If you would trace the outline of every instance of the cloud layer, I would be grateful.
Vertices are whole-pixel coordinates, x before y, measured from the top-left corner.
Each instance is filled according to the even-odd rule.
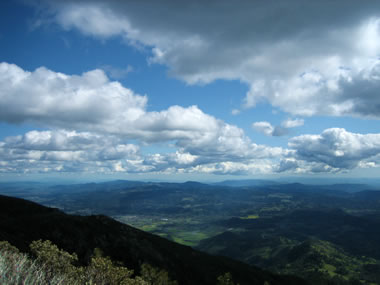
[[[118,138],[114,136],[103,136],[87,132],[82,132],[59,130],[54,131],[31,131],[21,136],[8,137],[2,142],[0,142],[0,159],[2,163],[0,170],[2,172],[40,172],[63,171],[87,171],[102,172],[107,168],[109,172],[114,167],[115,161],[123,159],[134,161],[139,159],[139,147],[133,144],[125,144]]]
[[[380,3],[373,1],[361,2],[354,0],[344,1],[344,11],[340,1],[315,1],[306,3],[302,0],[264,1],[195,1],[153,0],[141,1],[95,0],[65,1],[29,0],[42,11],[40,23],[55,23],[65,30],[76,30],[87,36],[105,40],[116,37],[122,38],[125,43],[146,52],[149,64],[162,64],[168,67],[169,74],[190,84],[207,84],[219,79],[237,80],[248,86],[249,91],[238,98],[242,107],[231,111],[236,116],[246,108],[253,108],[261,102],[268,102],[273,106],[288,113],[289,118],[276,127],[266,121],[252,123],[252,128],[269,136],[291,135],[290,129],[304,125],[302,117],[318,115],[380,118]],[[0,121],[10,124],[28,123],[46,130],[29,132],[20,136],[9,137],[0,142],[0,172],[37,172],[66,171],[143,173],[148,172],[171,173],[249,174],[283,172],[294,173],[341,172],[357,168],[378,167],[380,155],[380,134],[360,134],[337,128],[326,129],[319,134],[309,134],[290,138],[287,148],[255,144],[239,127],[227,123],[206,113],[197,106],[184,107],[175,105],[163,110],[153,111],[148,109],[148,98],[108,78],[118,79],[133,71],[132,67],[119,70],[106,66],[77,75],[64,74],[42,67],[30,72],[12,63],[2,62],[0,66]],[[163,152],[155,151],[158,144],[168,149]]]
[[[375,1],[360,2],[353,0],[345,1],[344,6],[338,1],[321,1],[307,2],[300,0],[270,1],[211,1],[206,3],[202,1],[180,2],[171,0],[161,1],[96,1],[84,0],[80,1],[49,1],[50,14],[57,23],[66,30],[75,29],[86,35],[103,39],[120,36],[129,44],[151,50],[150,62],[168,65],[170,74],[191,84],[212,82],[217,79],[238,79],[251,87],[244,100],[244,107],[249,108],[264,100],[291,114],[304,116],[321,115],[341,116],[346,115],[380,118],[380,100],[378,94],[380,83],[379,68],[380,42],[380,4]]]
[[[32,72],[26,71],[15,65],[2,62],[0,66],[0,120],[10,123],[19,123],[26,122],[38,124],[47,127],[54,127],[119,135],[131,139],[135,138],[150,142],[173,140],[180,140],[179,145],[186,145],[187,140],[196,140],[195,145],[211,139],[217,139],[219,135],[225,134],[231,137],[242,136],[241,132],[237,134],[235,129],[201,111],[196,105],[186,108],[178,106],[172,106],[166,110],[158,112],[150,112],[146,111],[147,97],[136,94],[116,81],[110,81],[103,71],[99,69],[87,72],[81,75],[68,75],[52,71],[42,67]]]
[[[33,173],[56,172],[82,172],[105,173],[123,172],[128,173],[144,173],[148,172],[163,173],[200,173],[223,174],[239,174],[268,173],[273,172],[270,159],[283,154],[282,148],[271,148],[250,143],[239,153],[237,148],[229,155],[225,143],[213,142],[214,148],[210,145],[194,146],[190,149],[179,148],[175,151],[166,153],[144,153],[139,146],[133,143],[128,143],[118,136],[105,135],[92,133],[62,130],[53,130],[51,131],[31,131],[19,136],[8,137],[0,143],[0,173]],[[216,152],[221,152],[221,156],[215,156]],[[198,147],[207,147],[201,151]],[[252,150],[247,148],[251,146]]]
[[[9,123],[28,122],[52,129],[47,131],[31,131],[21,136],[9,137],[0,143],[1,172],[91,171],[96,172],[127,172],[132,173],[155,172],[169,173],[182,172],[198,172],[218,174],[242,174],[288,172],[337,172],[357,168],[378,167],[380,156],[380,134],[355,134],[342,129],[334,128],[325,130],[319,135],[303,135],[291,138],[287,149],[255,144],[245,135],[243,130],[206,114],[196,106],[187,107],[173,106],[158,112],[146,111],[147,97],[136,94],[119,83],[110,81],[102,70],[93,70],[80,75],[68,75],[41,68],[31,72],[26,71],[15,65],[0,62],[0,120]],[[252,127],[270,136],[288,134],[288,129],[303,125],[303,119],[286,119],[280,126],[274,127],[268,122],[255,122]],[[161,153],[145,153],[140,146],[153,146],[158,142],[170,145],[173,151]]]
[[[380,134],[359,134],[336,128],[327,129],[318,135],[303,135],[291,138],[287,149],[255,144],[244,133],[242,129],[224,122],[204,113],[195,106],[184,108],[176,105],[159,112],[150,112],[145,109],[147,98],[136,94],[116,82],[110,82],[101,70],[90,71],[80,76],[71,76],[40,68],[32,72],[27,72],[14,65],[2,63],[0,70],[0,108],[5,111],[1,115],[1,120],[9,123],[30,122],[51,128],[46,131],[31,131],[19,136],[8,137],[0,142],[0,172],[7,173],[30,172],[77,172],[112,173],[116,172],[137,173],[153,172],[158,173],[256,174],[266,174],[278,172],[297,173],[338,172],[359,168],[378,167],[380,160]],[[173,151],[157,153],[147,153],[142,149],[147,146],[154,146],[157,141],[170,146]],[[275,135],[276,127],[267,122],[256,122],[252,126],[268,135]],[[303,125],[303,119],[286,119],[280,126],[285,130]],[[103,104],[108,113],[94,107],[91,113],[87,106],[93,101]],[[106,97],[117,98],[118,105],[108,101]],[[54,86],[59,87],[59,92],[54,92]],[[109,129],[110,122],[114,124],[113,128]]]
[[[32,169],[40,171],[57,170],[62,171],[66,169],[81,171],[92,169],[132,172],[191,171],[200,171],[222,173],[236,173],[256,169],[261,170],[271,168],[259,166],[263,160],[282,156],[286,151],[281,148],[254,144],[244,133],[243,130],[206,114],[196,106],[187,107],[173,106],[158,112],[146,111],[147,97],[136,94],[131,90],[124,87],[118,82],[110,81],[102,70],[93,70],[80,75],[68,75],[52,71],[42,67],[30,72],[15,65],[2,62],[0,66],[0,120],[9,123],[30,123],[51,129],[47,131],[31,131],[22,136],[9,137],[0,143],[0,158],[3,162],[3,171]],[[140,151],[140,145],[146,146],[153,145],[158,142],[172,145],[174,152],[150,154],[146,154]]]

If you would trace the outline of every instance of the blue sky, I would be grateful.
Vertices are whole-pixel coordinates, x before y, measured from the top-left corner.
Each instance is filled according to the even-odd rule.
[[[219,180],[235,178],[320,177],[378,177],[380,158],[380,58],[380,4],[373,1],[344,1],[323,1],[307,2],[299,0],[273,1],[159,1],[77,1],[12,0],[0,2],[0,179],[72,179],[95,180],[104,179]]]

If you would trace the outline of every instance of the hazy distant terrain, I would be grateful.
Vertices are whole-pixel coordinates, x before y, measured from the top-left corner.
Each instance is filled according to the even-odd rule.
[[[318,283],[323,278],[354,285],[359,280],[366,285],[380,283],[380,193],[376,187],[363,184],[308,185],[297,183],[286,184],[270,181],[247,180],[210,184],[204,184],[195,182],[177,183],[156,183],[129,181],[118,181],[71,185],[58,185],[2,183],[0,193],[27,198],[52,207],[56,207],[66,212],[83,215],[98,214],[105,214],[125,223],[185,245],[188,245],[209,253],[227,256],[280,273],[295,274]]]

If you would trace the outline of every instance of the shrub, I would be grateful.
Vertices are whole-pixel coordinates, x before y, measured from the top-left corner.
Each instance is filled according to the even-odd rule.
[[[25,254],[20,253],[17,248],[13,247],[7,242],[0,242],[0,284],[15,285],[48,284],[55,285],[64,284],[64,277],[59,275],[51,277],[46,274],[44,266],[41,267],[36,261],[33,261]]]
[[[76,266],[78,259],[76,254],[71,254],[59,248],[50,241],[37,240],[32,242],[30,245],[31,252],[34,259],[31,259],[27,254],[20,253],[18,249],[7,242],[0,242],[0,284],[15,285],[30,285],[34,284],[43,285],[177,285],[177,281],[171,281],[166,271],[155,268],[145,263],[141,269],[142,277],[138,276],[133,278],[133,271],[123,266],[115,265],[109,257],[103,257],[99,249],[95,249],[89,265],[85,267],[80,266]]]
[[[145,280],[151,285],[176,285],[179,284],[175,281],[170,280],[169,276],[167,271],[157,269],[148,264],[143,264],[141,267],[141,277]]]
[[[233,281],[231,273],[228,272],[222,275],[217,278],[217,285],[235,285],[235,283]],[[238,283],[237,285],[239,285]]]

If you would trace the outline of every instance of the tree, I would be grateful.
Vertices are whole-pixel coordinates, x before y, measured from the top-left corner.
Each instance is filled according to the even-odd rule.
[[[228,272],[218,277],[217,280],[218,281],[217,285],[235,285],[235,283],[233,281],[231,273]],[[239,285],[238,283],[237,285]]]
[[[177,281],[174,281],[170,280],[169,276],[167,271],[157,269],[148,264],[143,264],[141,267],[141,277],[145,280],[151,285],[178,285]]]

